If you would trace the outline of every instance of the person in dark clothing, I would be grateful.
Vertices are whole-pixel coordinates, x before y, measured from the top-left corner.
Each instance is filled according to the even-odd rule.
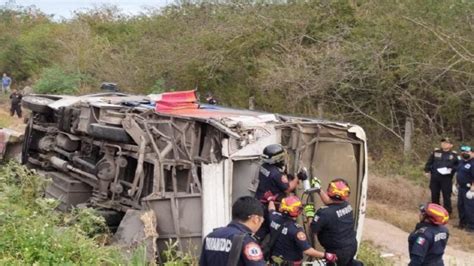
[[[424,169],[425,175],[430,178],[431,201],[434,203],[440,204],[440,191],[443,196],[443,207],[450,213],[452,213],[451,199],[452,189],[452,181],[458,162],[458,155],[452,150],[453,144],[449,138],[443,138],[441,141],[441,149],[438,148],[433,151],[429,157]]]
[[[277,212],[273,201],[269,203],[271,235],[276,240],[273,245],[269,250],[272,260],[283,260],[277,265],[285,265],[292,266],[301,265],[303,257],[303,254],[328,261],[333,263],[337,261],[337,256],[331,253],[318,251],[311,246],[304,231],[303,227],[296,223],[297,217],[302,213],[303,205],[300,199],[296,196],[289,196],[283,199],[282,200],[279,210]]]
[[[304,207],[305,214],[309,219],[312,232],[317,235],[318,240],[327,252],[334,253],[338,257],[337,265],[340,266],[364,265],[359,261],[354,259],[358,246],[354,229],[354,219],[352,207],[347,201],[350,194],[350,188],[347,182],[343,179],[335,179],[329,183],[328,188],[326,193],[320,189],[320,185],[318,185],[316,192],[318,192],[322,201],[325,205],[315,213],[314,209],[314,205],[308,204]],[[327,265],[336,265],[328,261]]]
[[[444,263],[442,258],[449,238],[449,232],[445,225],[449,219],[449,213],[441,206],[434,203],[429,203],[420,207],[420,221],[416,226],[414,231],[408,237],[410,261],[409,266],[431,265],[442,266]]]
[[[269,223],[268,203],[269,199],[273,199],[278,205],[282,198],[286,197],[287,194],[295,190],[299,183],[299,180],[303,180],[307,178],[306,172],[300,171],[297,175],[298,179],[286,172],[286,152],[282,145],[278,144],[273,144],[265,147],[262,156],[263,163],[260,168],[258,177],[259,181],[255,196],[259,200],[266,206],[265,215],[265,222],[255,236],[261,241],[263,241],[266,235],[270,232]]]
[[[15,112],[20,119],[22,116],[21,102],[22,98],[22,94],[20,93],[15,89],[13,89],[13,91],[11,95],[10,94],[11,103],[11,107],[10,112],[11,116],[14,116]]]
[[[457,206],[459,214],[459,228],[468,230],[469,231],[474,231],[474,152],[472,151],[472,147],[465,145],[461,147],[461,160],[459,163],[457,170],[456,178],[458,189],[458,197]]]
[[[216,99],[214,98],[212,94],[208,93],[206,96],[206,102],[209,104],[213,105],[217,105],[218,103]]]
[[[263,206],[259,201],[252,197],[248,196],[244,196],[236,200],[232,207],[232,222],[225,227],[216,229],[204,238],[199,264],[200,266],[231,265],[238,265],[265,266],[262,250],[252,234],[256,232],[263,222]]]

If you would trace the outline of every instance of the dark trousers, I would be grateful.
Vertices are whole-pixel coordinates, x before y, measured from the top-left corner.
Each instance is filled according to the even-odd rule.
[[[460,188],[458,191],[458,199],[457,206],[459,214],[459,225],[465,228],[470,230],[474,230],[474,199],[469,199],[466,197],[466,193],[470,190],[465,188]]]
[[[345,248],[333,250],[327,250],[327,252],[334,253],[337,255],[338,260],[334,263],[328,263],[325,265],[332,266],[361,266],[364,264],[363,263],[355,259],[354,258],[355,255],[357,251],[357,244],[353,245]]]
[[[451,195],[452,191],[452,176],[447,176],[433,175],[433,173],[430,180],[431,200],[433,203],[440,204],[440,193],[442,193],[443,197],[443,205],[446,210],[451,214],[452,212]]]
[[[267,204],[264,204],[264,221],[259,229],[254,235],[261,245],[265,238],[270,232],[270,217]]]
[[[13,115],[14,117],[15,111],[19,118],[23,117],[22,116],[22,114],[21,105],[19,104],[12,104],[11,106],[10,113],[12,117]]]
[[[464,227],[466,223],[466,217],[464,207],[464,202],[466,198],[467,200],[466,196],[465,196],[468,190],[467,189],[459,188],[458,190],[457,201],[457,205],[459,216],[459,225],[462,227]]]

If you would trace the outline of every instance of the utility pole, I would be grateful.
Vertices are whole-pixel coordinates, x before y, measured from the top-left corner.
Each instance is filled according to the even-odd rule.
[[[412,138],[414,126],[413,123],[413,118],[411,117],[407,117],[405,123],[404,145],[404,155],[406,156],[410,154],[412,149]]]
[[[249,110],[255,110],[255,98],[256,97],[253,96],[249,97]]]

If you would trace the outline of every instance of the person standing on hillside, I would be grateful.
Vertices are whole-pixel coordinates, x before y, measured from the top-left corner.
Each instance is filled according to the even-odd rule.
[[[452,181],[458,162],[458,157],[456,153],[451,150],[453,146],[452,141],[448,138],[443,138],[441,141],[441,147],[434,150],[429,157],[424,169],[425,175],[430,178],[431,201],[436,204],[440,204],[440,191],[443,196],[443,205],[450,215],[452,212],[451,198],[452,188]]]
[[[23,117],[22,116],[21,102],[22,98],[22,94],[20,93],[15,89],[13,89],[13,91],[11,95],[10,94],[11,104],[10,114],[12,117],[16,113],[19,118]]]
[[[3,94],[7,94],[10,90],[11,83],[12,81],[10,77],[5,73],[3,73],[2,82],[2,88]]]
[[[449,213],[441,206],[434,203],[429,203],[424,205],[420,206],[420,221],[416,226],[414,231],[410,234],[408,239],[409,245],[409,251],[410,261],[409,266],[434,265],[445,265],[442,259],[449,237],[449,232],[445,225],[449,219]]]
[[[458,166],[457,173],[458,197],[458,201],[457,206],[459,214],[459,228],[464,229],[468,231],[474,232],[474,152],[472,151],[472,147],[465,145],[461,146],[461,160]]]
[[[213,105],[217,105],[218,103],[216,99],[215,99],[211,93],[207,93],[206,98],[206,102],[209,104]]]

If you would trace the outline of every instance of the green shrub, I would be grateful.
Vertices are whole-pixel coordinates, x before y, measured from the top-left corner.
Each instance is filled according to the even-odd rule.
[[[153,94],[157,94],[162,93],[168,90],[165,87],[165,81],[164,79],[160,79],[155,82],[155,83],[148,91],[148,93]]]
[[[357,258],[365,264],[363,265],[370,266],[389,265],[393,265],[393,263],[386,259],[382,258],[381,259],[380,253],[372,244],[366,241],[362,241],[359,248]]]
[[[178,266],[193,265],[197,265],[197,259],[190,254],[186,253],[184,253],[178,250],[178,241],[173,241],[170,239],[166,244],[167,249],[163,251],[163,256],[165,260],[164,266]]]
[[[92,237],[109,233],[109,231],[106,223],[105,218],[97,214],[96,210],[91,208],[76,208],[71,211],[71,213],[66,216],[64,220],[66,225],[74,227],[85,235]]]
[[[0,265],[117,265],[124,264],[123,257],[116,248],[103,246],[90,237],[100,226],[101,222],[88,211],[78,211],[75,216],[78,222],[77,226],[67,226],[62,214],[53,210],[59,204],[54,200],[41,198],[44,185],[43,179],[29,170],[14,162],[9,162],[0,169],[0,234],[3,238],[0,242]]]
[[[56,66],[51,68],[46,68],[42,73],[40,78],[34,87],[35,91],[39,93],[62,94],[73,94],[78,92],[80,85],[82,75],[73,73],[66,73],[61,67]]]

